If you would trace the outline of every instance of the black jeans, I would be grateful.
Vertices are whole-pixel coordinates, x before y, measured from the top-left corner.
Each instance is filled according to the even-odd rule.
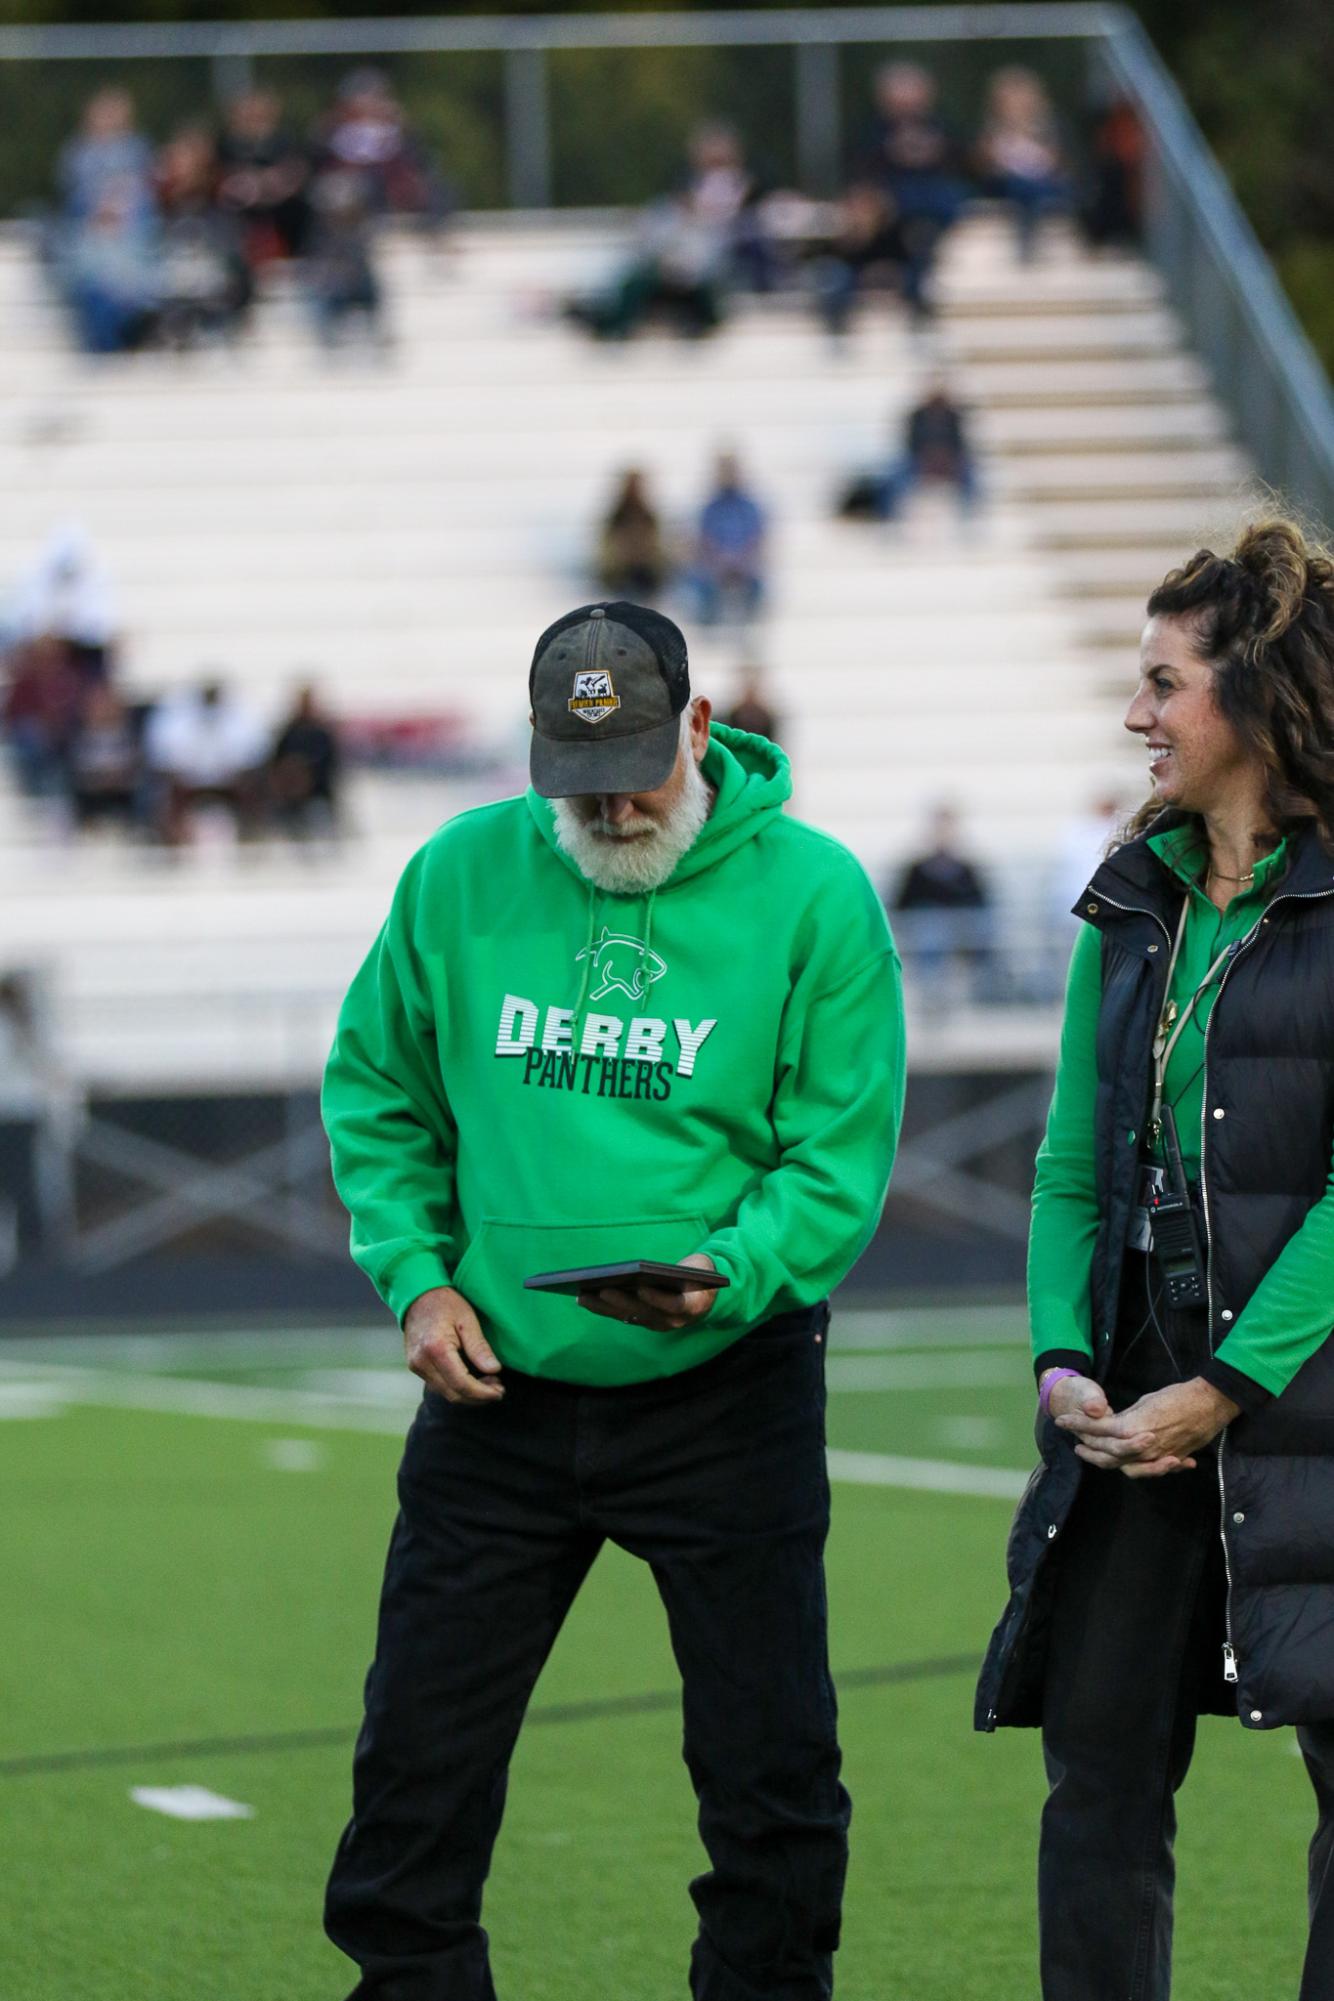
[[[608,1538],[651,1564],[683,1682],[684,1747],[711,1869],[691,1886],[700,1921],[690,1974],[696,2001],[821,2001],[831,1993],[851,1805],[840,1782],[834,1693],[828,1666],[823,1551],[830,1509],[824,1451],[824,1336],[829,1316],[825,1306],[765,1323],[705,1366],[658,1383],[592,1391],[507,1373],[503,1404],[472,1410],[427,1394],[408,1437],[354,1774],[354,1813],[335,1858],[325,1910],[328,1934],[363,1970],[355,2001],[493,2001],[481,1904],[514,1744],[534,1682],[593,1559]]]
[[[1175,1795],[1191,1764],[1198,1714],[1237,1712],[1222,1670],[1226,1591],[1216,1454],[1200,1453],[1198,1470],[1142,1481],[1088,1468],[1062,1539],[1045,1678],[1043,1744],[1050,1791],[1043,1815],[1039,1853],[1040,1958],[1043,2001],[1166,2001],[1170,1992],[1174,1878]],[[1157,1314],[1161,1335],[1148,1312],[1148,1261],[1131,1253],[1107,1391],[1116,1410],[1154,1388],[1195,1373],[1208,1350],[1203,1314]],[[1318,1800],[1318,1825],[1310,1856],[1311,1933],[1300,2001],[1334,2001],[1334,1724],[1304,1727],[1297,1732]]]

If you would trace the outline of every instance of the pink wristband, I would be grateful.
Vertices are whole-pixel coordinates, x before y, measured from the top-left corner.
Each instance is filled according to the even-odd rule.
[[[1051,1415],[1050,1406],[1051,1392],[1060,1380],[1077,1378],[1083,1373],[1075,1368],[1063,1367],[1050,1371],[1045,1377],[1039,1393],[1039,1408],[1042,1415],[1047,1418]]]

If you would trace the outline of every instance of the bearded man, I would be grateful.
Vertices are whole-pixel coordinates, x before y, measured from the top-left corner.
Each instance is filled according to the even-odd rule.
[[[406,1444],[347,1826],[328,1886],[327,1930],[361,1970],[357,2001],[492,2001],[481,1905],[513,1748],[532,1687],[581,1582],[607,1539],[647,1561],[664,1603],[683,1684],[685,1751],[711,1868],[691,1886],[700,1919],[690,1978],[698,2001],[814,2001],[831,1993],[849,1825],[827,1655],[823,1549],[829,1519],[822,1416],[827,1296],[869,1241],[885,1194],[902,1108],[904,1061],[899,966],[878,898],[859,864],[837,842],[787,816],[788,760],[767,740],[710,726],[710,703],[691,698],[685,640],[670,619],[627,602],[571,611],[539,639],[530,672],[532,789],[449,821],[407,866],[385,927],[346,997],[323,1101],[338,1188],[352,1216],[351,1250],[403,1327],[408,1365],[427,1386]],[[524,1289],[525,1276],[644,1259],[720,1273],[727,1288],[602,1287],[574,1298]]]

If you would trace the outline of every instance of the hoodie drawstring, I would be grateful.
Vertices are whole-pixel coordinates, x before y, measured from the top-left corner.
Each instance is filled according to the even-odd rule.
[[[656,886],[649,894],[646,905],[644,947],[643,958],[641,964],[641,998],[646,999],[652,984],[651,971],[653,921],[657,890]]]
[[[590,883],[588,901],[588,922],[584,948],[578,956],[582,964],[582,973],[572,1018],[572,1045],[577,1052],[581,1048],[585,1006],[591,983],[594,954],[594,935],[596,924],[597,890]],[[653,924],[657,890],[656,886],[646,897],[641,982],[642,995],[646,997],[652,983],[651,971]]]
[[[575,1051],[579,1049],[582,1038],[583,1012],[591,982],[597,891],[590,883],[588,893],[588,922],[584,948],[579,957],[582,964],[581,980],[573,1012],[572,1027],[572,1041]]]

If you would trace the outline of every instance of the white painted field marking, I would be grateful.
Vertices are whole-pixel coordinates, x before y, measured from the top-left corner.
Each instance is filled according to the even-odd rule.
[[[829,1356],[826,1368],[826,1384],[831,1393],[886,1391],[910,1392],[950,1388],[1023,1386],[1026,1379],[1023,1363],[1010,1353],[984,1353],[839,1356],[836,1351]]]
[[[289,1472],[307,1473],[321,1470],[327,1460],[324,1448],[314,1441],[306,1439],[270,1439],[265,1441],[262,1455],[266,1463],[274,1470]]]
[[[885,1351],[981,1347],[1014,1348],[1026,1345],[1027,1337],[1024,1309],[1011,1307],[969,1306],[958,1308],[841,1309],[835,1306],[831,1322],[830,1347],[835,1354],[842,1350]]]
[[[389,1411],[347,1396],[314,1394],[302,1391],[221,1384],[197,1379],[123,1375],[118,1372],[72,1369],[49,1372],[60,1381],[60,1392],[67,1403],[158,1413],[375,1433],[402,1437],[406,1413]]]
[[[406,1412],[356,1401],[352,1396],[221,1384],[194,1379],[127,1376],[111,1371],[55,1367],[40,1372],[47,1383],[56,1380],[64,1402],[150,1412],[368,1433],[402,1438]],[[1027,1476],[1023,1471],[889,1455],[831,1450],[828,1455],[831,1477],[839,1482],[1011,1499],[1021,1493]],[[951,1358],[918,1358],[925,1366]],[[858,1359],[852,1365],[861,1368],[875,1358]],[[1006,1362],[1004,1380],[1010,1380],[1013,1364]],[[894,1387],[928,1387],[926,1383],[906,1383]],[[955,1357],[956,1365],[980,1358]],[[889,1387],[877,1376],[873,1387]],[[915,1359],[902,1358],[891,1367]]]
[[[980,1414],[960,1413],[939,1418],[933,1427],[943,1445],[965,1450],[978,1450],[994,1446],[1004,1438],[1006,1427],[998,1418]]]
[[[407,1410],[415,1405],[421,1394],[421,1382],[400,1361],[396,1367],[317,1370],[307,1372],[293,1388],[301,1392],[321,1396],[347,1397],[362,1403]]]
[[[210,1820],[247,1819],[255,1817],[255,1810],[252,1806],[233,1800],[200,1786],[187,1784],[173,1787],[135,1787],[130,1790],[130,1799],[140,1806],[176,1819],[194,1822]]]
[[[59,1415],[66,1406],[58,1387],[43,1383],[15,1381],[0,1383],[0,1421],[47,1418]]]
[[[16,1362],[131,1366],[155,1373],[166,1362],[177,1365],[254,1370],[321,1369],[334,1357],[338,1366],[390,1364],[401,1343],[390,1318],[380,1324],[279,1329],[260,1335],[245,1327],[154,1333],[48,1334],[0,1338],[0,1370]],[[898,1350],[1023,1345],[1023,1308],[972,1303],[955,1306],[835,1307],[831,1349]]]
[[[952,1461],[923,1459],[829,1449],[827,1457],[831,1480],[837,1482],[1013,1500],[1023,1493],[1028,1475],[1010,1469],[963,1465]]]

